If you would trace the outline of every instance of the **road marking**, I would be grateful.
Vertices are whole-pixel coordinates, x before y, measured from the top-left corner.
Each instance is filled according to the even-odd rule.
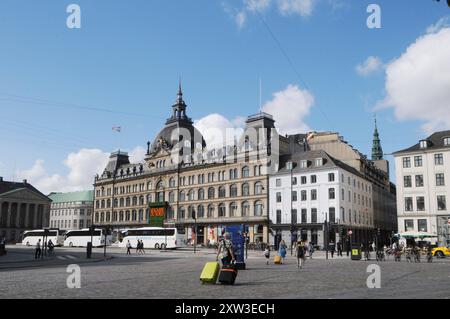
[[[66,260],[66,258],[62,256],[57,256],[58,259],[62,260]]]
[[[78,258],[73,256],[69,255],[64,256],[70,259],[76,259]]]

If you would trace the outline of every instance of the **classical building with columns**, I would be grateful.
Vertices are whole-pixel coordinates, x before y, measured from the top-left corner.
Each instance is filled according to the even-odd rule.
[[[172,108],[172,114],[152,143],[147,142],[147,155],[142,163],[129,163],[128,154],[120,151],[111,154],[109,162],[103,173],[95,178],[94,207],[93,224],[98,225],[111,225],[116,232],[128,228],[148,226],[149,216],[149,204],[165,203],[166,207],[165,226],[175,226],[186,235],[187,242],[196,234],[198,243],[215,242],[227,225],[245,225],[248,229],[250,240],[268,242],[269,234],[269,225],[268,184],[270,172],[278,169],[278,159],[280,154],[289,152],[294,137],[279,137],[276,132],[272,116],[265,113],[259,113],[247,118],[243,134],[233,145],[217,148],[207,148],[203,137],[186,113],[186,106],[180,86],[176,101]]]
[[[51,200],[39,191],[25,180],[21,183],[4,181],[0,176],[0,236],[5,238],[9,242],[19,242],[21,234],[26,230],[33,229],[41,229],[49,226],[49,217]]]

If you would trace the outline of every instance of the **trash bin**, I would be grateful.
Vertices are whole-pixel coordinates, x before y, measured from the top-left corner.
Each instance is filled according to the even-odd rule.
[[[93,243],[89,242],[87,244],[87,258],[90,259],[92,254],[92,244]]]
[[[362,245],[357,244],[353,244],[351,247],[351,260],[360,260],[362,259],[361,246]]]

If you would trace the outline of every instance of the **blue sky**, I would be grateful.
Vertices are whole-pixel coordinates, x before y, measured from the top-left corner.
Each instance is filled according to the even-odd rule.
[[[362,0],[263,0],[264,7],[256,15],[244,0],[200,0],[130,1],[44,0],[40,1],[2,0],[0,4],[0,175],[8,179],[24,177],[47,180],[43,187],[61,187],[61,183],[86,183],[73,168],[82,148],[108,153],[118,148],[131,151],[138,146],[144,147],[162,127],[174,101],[180,75],[189,116],[197,120],[215,112],[230,120],[256,113],[259,108],[259,78],[263,79],[262,100],[264,105],[272,101],[272,109],[279,102],[273,94],[284,91],[290,86],[314,98],[298,120],[299,128],[337,131],[362,152],[370,155],[373,126],[373,108],[386,97],[386,77],[385,66],[401,56],[418,38],[427,34],[427,28],[450,14],[450,10],[445,4],[426,0],[415,1],[403,0],[366,1]],[[377,110],[379,128],[385,153],[390,153],[415,143],[427,134],[427,117],[395,115],[396,107]],[[366,8],[371,3],[380,4],[382,11],[382,29],[368,29]],[[73,2],[81,7],[81,29],[68,29],[66,8]],[[381,63],[368,75],[359,75],[355,68],[372,55]],[[311,4],[308,9],[293,6],[282,13],[279,4],[284,1],[291,4]],[[120,134],[110,130],[115,124],[123,127]],[[235,22],[239,13],[246,18],[240,25]],[[89,171],[94,164],[86,168],[80,164],[76,169]],[[442,128],[447,122],[428,127]]]

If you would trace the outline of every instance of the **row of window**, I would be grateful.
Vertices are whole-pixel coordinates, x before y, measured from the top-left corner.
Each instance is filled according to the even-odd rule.
[[[53,209],[50,213],[50,216],[72,216],[72,211],[70,210],[60,210],[54,211]],[[76,209],[74,210],[73,211],[73,215],[75,216],[79,213],[80,216],[87,214],[85,215],[89,216],[91,215],[91,211],[90,209],[86,210],[84,209],[80,209],[78,213],[78,210]]]
[[[355,204],[362,205],[367,207],[371,207],[371,202],[369,198],[363,195],[358,194],[353,192],[353,199]],[[336,199],[336,195],[335,188],[328,188],[328,200],[332,200]],[[310,200],[314,201],[317,200],[317,191],[318,190],[314,189],[310,191]],[[301,197],[301,201],[308,201],[307,191],[305,190],[300,191]],[[277,191],[276,196],[276,202],[281,204],[282,200],[282,193]],[[292,191],[292,201],[297,202],[298,200],[297,191]],[[351,191],[348,191],[348,200],[350,203],[352,198]],[[345,200],[345,189],[342,189],[342,200]]]
[[[362,189],[362,190],[366,192],[370,192],[370,186],[354,179],[353,180],[353,184],[354,188]],[[301,185],[305,185],[309,182],[307,180],[307,176],[300,176],[300,183]],[[316,184],[317,182],[317,175],[310,175],[310,184]],[[335,180],[335,174],[333,173],[329,173],[328,176],[328,182],[334,182]],[[276,187],[281,187],[282,185],[282,180],[280,179],[276,179]],[[292,185],[297,185],[298,181],[297,177],[293,177],[292,180]],[[351,177],[348,177],[348,185],[351,185],[351,181],[352,181]],[[341,174],[341,182],[344,183],[344,174]]]
[[[443,211],[447,209],[446,206],[446,196],[442,195],[438,195],[437,198],[437,204],[438,210]],[[420,196],[416,197],[416,211],[425,211],[425,199],[423,196]],[[413,197],[405,197],[405,211],[414,211],[413,202]]]
[[[317,208],[311,208],[309,215],[308,213],[308,209],[301,209],[301,214],[299,217],[297,209],[292,209],[291,214],[291,223],[300,223],[304,224],[309,223],[318,223],[318,219],[317,215],[318,211]],[[352,216],[352,210],[348,209],[347,221],[351,223],[367,224],[371,224],[371,219],[366,212],[366,214],[359,212],[354,211],[354,213]],[[334,207],[329,207],[327,216],[322,218],[326,218],[328,222],[336,223],[336,212]],[[282,211],[277,209],[276,214],[276,223],[281,225],[282,221]],[[346,214],[345,209],[341,207],[341,220],[338,221],[346,222]]]
[[[437,173],[439,174],[435,174],[435,180],[436,186],[445,186],[445,177],[444,173]],[[423,175],[415,175],[415,187],[424,187],[424,180]],[[412,186],[412,177],[411,175],[408,175],[404,176],[404,187],[407,188],[411,188]]]
[[[424,232],[428,232],[427,221],[426,219],[418,219],[417,222],[417,231]],[[405,219],[404,222],[405,227],[405,231],[414,231],[416,230],[414,226],[414,220],[412,219]]]
[[[85,227],[84,221],[85,220],[79,220],[79,222],[78,224],[78,220],[73,220],[73,224],[72,225],[71,220],[54,220],[50,222],[50,227],[53,228],[73,228],[78,229],[76,228],[82,229],[82,228],[91,226],[90,225],[91,220],[86,220],[86,225]]]
[[[240,212],[239,209],[239,205],[235,202],[228,204],[222,203],[218,205],[210,204],[206,206],[202,205],[195,206],[191,205],[187,207],[181,206],[180,205],[177,218],[180,219],[193,218],[195,211],[195,217],[198,218],[231,217],[246,216],[250,216],[250,203],[246,201],[240,205]],[[95,213],[95,222],[140,221],[144,221],[144,210],[140,210],[113,212],[112,217],[110,212]],[[262,201],[255,201],[253,208],[253,216],[262,216],[264,213],[264,207]],[[174,219],[174,211],[172,207],[168,207],[166,219]],[[148,217],[148,210],[145,213],[145,221]],[[217,216],[216,213],[216,208],[217,210]]]
[[[444,163],[443,154],[441,153],[434,155],[434,159],[435,165],[444,165]],[[420,155],[416,156],[414,156],[414,167],[422,167],[423,165],[423,157]],[[402,160],[403,164],[403,168],[411,168],[411,157],[403,157]]]
[[[79,205],[87,205],[90,203],[85,201],[81,201],[79,202],[72,202],[56,203],[52,203],[51,206],[52,209],[66,208]]]

